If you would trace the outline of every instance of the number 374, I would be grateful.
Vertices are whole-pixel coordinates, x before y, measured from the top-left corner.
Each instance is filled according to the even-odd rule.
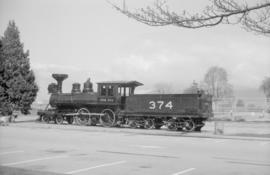
[[[173,107],[173,105],[171,101],[167,102],[166,105],[164,101],[150,101],[149,104],[149,106],[150,104],[149,109],[155,110],[153,109],[160,109],[160,110],[164,108],[167,108],[172,109]]]

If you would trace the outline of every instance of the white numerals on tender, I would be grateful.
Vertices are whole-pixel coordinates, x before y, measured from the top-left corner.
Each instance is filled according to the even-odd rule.
[[[167,108],[172,109],[173,107],[172,102],[170,101],[164,106]]]
[[[156,103],[154,101],[150,101],[149,103],[150,105],[149,109],[155,109],[156,107]]]
[[[150,104],[149,109],[153,110],[157,108],[160,110],[164,109],[162,108],[167,108],[171,110],[173,107],[172,101],[170,101],[165,104],[165,102],[163,101],[155,101],[157,102],[153,101],[150,101],[149,104],[149,106]]]
[[[161,109],[164,103],[164,101],[157,101],[157,104],[159,104],[159,109]]]

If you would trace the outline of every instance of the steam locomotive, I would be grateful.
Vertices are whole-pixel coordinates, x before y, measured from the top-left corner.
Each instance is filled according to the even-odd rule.
[[[69,76],[66,74],[52,74],[52,76],[58,83],[52,83],[48,86],[48,90],[51,94],[48,107],[44,110],[39,111],[38,114],[40,116],[41,120],[48,123],[53,121],[57,124],[61,124],[64,122],[71,124],[75,123],[79,125],[101,125],[106,127],[121,126],[127,126],[133,128],[152,128],[159,129],[163,126],[168,128],[169,130],[196,131],[200,131],[207,119],[213,116],[212,109],[212,99],[210,95],[206,94],[201,90],[194,94],[135,94],[135,88],[144,84],[136,81],[109,81],[97,83],[97,91],[93,92],[93,86],[89,78],[83,85],[83,90],[81,91],[79,83],[74,83],[72,89],[71,93],[62,93],[62,83]]]

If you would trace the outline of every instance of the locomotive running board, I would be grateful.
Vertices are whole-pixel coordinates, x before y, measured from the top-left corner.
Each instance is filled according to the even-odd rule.
[[[67,114],[63,114],[63,116],[73,116],[84,115],[97,116],[104,116],[104,114],[102,113],[69,113]]]

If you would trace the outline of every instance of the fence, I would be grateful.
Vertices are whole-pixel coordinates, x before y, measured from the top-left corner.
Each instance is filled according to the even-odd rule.
[[[270,98],[266,99],[267,98],[224,98],[220,99],[213,99],[213,110],[215,118],[224,120],[243,121],[270,121]]]

